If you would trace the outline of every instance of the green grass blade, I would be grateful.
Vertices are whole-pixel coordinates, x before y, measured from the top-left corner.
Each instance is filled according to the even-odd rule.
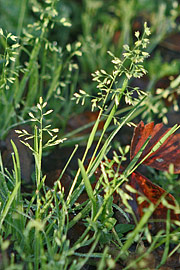
[[[90,148],[94,140],[95,135],[100,121],[99,118],[100,117],[98,117],[95,123],[95,125],[94,125],[89,137],[87,145],[87,149],[91,149]]]
[[[29,78],[28,89],[26,100],[26,102],[23,109],[22,113],[22,117],[26,116],[25,115],[30,109],[39,97],[39,92],[38,94],[39,88],[39,74],[38,65],[39,64],[35,63],[32,69],[32,71]]]
[[[115,114],[117,109],[117,105],[115,103],[109,115],[108,116],[108,117],[103,128],[104,133],[110,124]],[[128,79],[125,79],[123,83],[122,90],[121,88],[121,93],[119,95],[118,101],[119,103],[125,90],[128,84]]]
[[[15,176],[16,182],[21,182],[21,174],[20,163],[18,151],[16,146],[13,141],[12,139],[11,142],[14,152],[15,158],[15,159],[13,158],[14,169],[15,171]]]
[[[18,182],[15,187],[8,200],[5,207],[2,212],[0,216],[0,230],[2,227],[2,223],[3,225],[4,220],[6,217],[10,208],[12,203],[13,203],[14,200],[17,195],[20,185],[20,182]]]
[[[170,238],[170,229],[171,225],[170,214],[170,208],[167,212],[166,227],[166,237],[165,246],[162,258],[161,257],[161,261],[157,268],[158,270],[167,260],[169,252]]]
[[[79,212],[69,223],[68,229],[69,227],[69,229],[74,226],[77,222],[85,216],[90,210],[91,209],[90,202],[88,202],[88,204],[83,208],[81,212]]]
[[[136,166],[131,170],[130,174],[135,170],[136,170],[138,166],[144,162],[151,154],[158,150],[161,145],[175,132],[180,128],[180,124],[179,127],[177,124],[175,125],[160,139],[151,150]]]
[[[151,136],[149,136],[149,137],[145,142],[136,155],[124,171],[124,174],[127,178],[134,170],[134,166],[136,169],[138,165],[139,167],[140,163],[138,164],[137,164],[136,168],[135,166],[141,155],[144,150],[149,142],[151,138]]]
[[[79,263],[77,265],[77,269],[82,269],[82,268],[88,260],[90,256],[91,256],[97,245],[100,238],[100,233],[98,233],[93,244],[92,245],[89,251],[86,255],[86,258]]]
[[[148,221],[150,217],[154,211],[156,206],[151,203],[147,210],[144,214],[134,230],[130,233],[128,234],[127,238],[128,238],[124,245],[123,246],[119,255],[119,257],[128,251],[128,250],[134,241],[135,238],[144,226]]]
[[[55,72],[54,72],[51,84],[47,94],[46,100],[48,101],[49,99],[50,98],[57,87],[59,83],[59,79],[62,69],[62,62],[55,70]]]
[[[83,165],[81,161],[79,159],[78,161],[79,167],[81,171],[82,176],[83,178],[87,193],[91,202],[92,202],[93,210],[93,216],[95,216],[96,212],[96,201],[95,196],[94,196],[92,187],[88,177],[85,170]]]
[[[37,59],[39,52],[39,51],[41,47],[41,38],[37,39],[37,42],[34,47],[31,54],[28,66],[28,68],[25,73],[20,83],[20,85],[18,91],[14,93],[14,98],[15,104],[18,104],[20,101],[24,92],[25,87],[30,76],[32,72],[34,63]]]

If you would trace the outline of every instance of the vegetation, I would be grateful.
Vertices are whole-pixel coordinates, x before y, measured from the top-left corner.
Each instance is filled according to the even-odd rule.
[[[170,213],[172,209],[179,215],[179,191],[180,181],[174,173],[175,164],[170,164],[169,171],[160,172],[152,168],[143,168],[141,163],[138,159],[151,139],[146,140],[135,157],[130,162],[128,157],[133,128],[142,120],[147,123],[153,121],[174,127],[150,149],[152,153],[159,149],[164,141],[169,139],[179,127],[172,121],[179,112],[180,74],[179,48],[175,42],[178,38],[180,9],[176,1],[107,0],[80,1],[70,0],[18,0],[15,8],[13,0],[0,3],[1,10],[0,25],[0,125],[1,143],[0,172],[0,269],[61,269],[65,270],[94,269],[164,269],[163,265],[174,268],[178,261],[180,249],[180,221],[172,223]],[[173,207],[166,202],[167,218],[155,233],[148,221],[157,207],[144,196],[139,196],[139,203],[146,200],[150,203],[143,216],[138,219],[135,212],[140,211],[137,204],[135,211],[130,203],[131,195],[124,188],[131,174],[138,168],[144,170],[143,174],[172,194],[178,202]],[[158,204],[162,203],[164,198],[159,198]],[[131,193],[138,192],[129,187]]]

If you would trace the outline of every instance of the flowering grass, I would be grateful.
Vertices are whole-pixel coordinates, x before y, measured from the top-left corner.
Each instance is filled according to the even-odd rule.
[[[3,148],[0,159],[0,269],[61,269],[65,270],[94,269],[149,269],[148,258],[162,246],[163,254],[155,267],[160,270],[170,257],[179,252],[179,225],[170,229],[170,214],[167,215],[166,232],[162,229],[153,236],[148,226],[148,221],[155,208],[152,204],[138,222],[129,203],[129,194],[123,193],[123,206],[114,202],[115,191],[120,189],[134,170],[140,165],[137,161],[145,146],[143,145],[136,157],[128,165],[125,171],[120,174],[121,163],[128,162],[129,145],[122,145],[116,138],[124,126],[135,126],[141,118],[147,122],[158,119],[166,124],[168,111],[179,111],[177,95],[179,94],[179,76],[172,78],[179,70],[179,60],[169,63],[163,60],[156,48],[167,35],[177,29],[176,19],[180,13],[176,2],[156,4],[138,1],[116,1],[108,2],[83,0],[81,5],[72,1],[47,0],[43,1],[18,1],[19,18],[8,6],[1,5],[4,12],[9,11],[12,16],[6,26],[1,19],[0,38],[0,58],[1,69],[0,82],[1,140],[4,141],[11,129],[15,130],[21,141],[31,152],[34,160],[29,184],[23,182],[20,153],[16,144],[11,140],[13,171],[8,170],[4,164],[4,155]],[[42,168],[43,158],[57,147],[63,151],[69,144],[74,146],[65,166],[61,169],[59,177],[54,183],[53,187],[49,188]],[[97,120],[67,133],[68,121],[71,115],[81,113],[86,109],[98,112]],[[147,174],[157,176],[161,183],[167,182],[175,196],[180,182],[170,173],[158,173],[151,168]],[[85,146],[82,158],[78,159],[78,169],[70,172],[71,185],[63,184],[63,180],[76,153],[81,144]],[[171,76],[170,85],[165,89],[156,88],[156,84],[163,76]],[[140,29],[131,30],[133,25],[141,11],[145,12]],[[133,85],[142,80],[148,76],[148,82],[145,90]],[[79,137],[74,136],[88,127],[92,127],[89,133]],[[112,147],[114,151],[112,161],[107,158]],[[176,130],[176,125],[162,140],[163,141]],[[31,126],[31,132],[22,127],[25,123]],[[150,23],[145,21],[147,12],[150,13]],[[166,99],[172,103],[169,107],[165,106]],[[113,169],[113,163],[118,164],[118,170]],[[14,27],[12,21],[15,16],[17,23]],[[99,124],[103,122],[102,130],[98,129]],[[134,219],[132,223],[129,217],[129,212]],[[93,146],[93,153],[88,157]],[[92,74],[92,80],[88,77]]]

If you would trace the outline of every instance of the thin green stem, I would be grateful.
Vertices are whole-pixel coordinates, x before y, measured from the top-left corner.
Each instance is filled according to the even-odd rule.
[[[22,30],[24,20],[26,11],[27,4],[27,0],[23,0],[21,3],[21,8],[19,16],[17,31],[17,33],[18,39],[20,37]]]
[[[115,103],[107,119],[103,128],[103,129],[100,139],[99,139],[95,149],[94,151],[91,159],[87,169],[87,173],[88,173],[90,169],[94,159],[96,155],[100,145],[105,133],[113,118],[116,112],[117,108],[116,104]],[[119,103],[125,90],[127,86],[128,81],[129,80],[125,79],[123,85],[121,93],[119,95]]]
[[[36,181],[37,187],[37,216],[35,217],[39,218],[40,202],[39,192],[38,187],[40,186],[41,178],[41,171],[42,155],[42,143],[43,137],[42,139],[43,135],[43,120],[42,107],[40,113],[41,113],[40,120],[40,124],[39,131],[37,135],[39,139],[38,149],[37,156],[37,177]]]
[[[85,151],[81,162],[84,164],[85,159],[90,148],[93,142],[102,114],[110,91],[107,91],[107,93],[103,102],[103,104],[102,108],[101,108],[97,119],[89,137]],[[106,121],[105,126],[103,129],[103,131],[99,140],[97,144],[96,148],[92,157],[89,165],[87,171],[88,172],[95,156],[98,150],[100,144],[102,140],[106,130],[108,127],[116,111],[116,105],[114,105],[109,116],[108,117]],[[70,197],[73,191],[80,173],[80,167],[77,172],[70,190],[68,195],[67,200],[69,202]],[[117,73],[113,78],[113,79],[109,88],[109,90],[111,89],[118,75]],[[121,94],[119,99],[121,98],[122,94]],[[124,89],[125,91],[125,88]]]

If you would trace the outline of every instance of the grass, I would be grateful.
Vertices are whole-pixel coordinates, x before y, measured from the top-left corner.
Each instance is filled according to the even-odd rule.
[[[130,203],[130,195],[124,192],[123,185],[134,171],[141,164],[137,162],[148,141],[148,139],[133,160],[129,163],[127,157],[129,150],[128,142],[123,146],[118,136],[126,137],[122,130],[126,125],[135,126],[141,119],[145,122],[151,121],[168,123],[168,112],[179,112],[178,101],[180,82],[178,73],[180,64],[178,59],[163,59],[162,43],[167,36],[179,29],[177,20],[180,11],[176,2],[149,3],[149,1],[73,1],[48,0],[44,1],[19,1],[17,5],[18,13],[11,8],[13,1],[9,0],[7,5],[2,4],[2,13],[6,20],[0,18],[0,100],[1,117],[0,122],[1,139],[4,143],[11,129],[15,130],[21,141],[32,153],[34,160],[30,183],[25,183],[22,174],[21,150],[16,144],[13,136],[11,142],[12,170],[8,170],[5,165],[5,153],[2,148],[0,163],[0,269],[61,269],[65,270],[94,269],[119,269],[151,269],[147,260],[163,247],[163,253],[155,267],[161,269],[173,255],[179,253],[179,224],[171,224],[169,210],[167,216],[166,227],[153,235],[148,226],[148,221],[156,207],[151,203],[142,218],[138,221]],[[58,149],[64,154],[69,145],[74,147],[65,165],[62,169],[54,184],[50,189],[42,165],[47,155]],[[172,173],[164,172],[160,173],[150,168],[147,172],[150,179],[154,177],[156,182],[165,185],[165,190],[171,190],[178,200],[179,180]],[[67,131],[69,120],[73,114],[77,115],[90,110],[98,112],[96,120],[74,130]],[[160,146],[178,128],[176,124],[152,149],[146,158]],[[83,156],[78,158],[78,168],[72,172],[70,163],[76,159],[76,152],[84,145]],[[166,76],[170,77],[169,86],[156,89],[156,84]],[[119,173],[124,162],[128,164],[123,172]],[[25,123],[32,127],[28,132],[23,126]],[[82,133],[89,126],[93,127],[87,134]],[[138,87],[145,82],[147,78],[145,89]],[[67,174],[71,184],[66,181]],[[103,129],[98,128],[103,122]],[[118,202],[115,201],[118,193]]]

